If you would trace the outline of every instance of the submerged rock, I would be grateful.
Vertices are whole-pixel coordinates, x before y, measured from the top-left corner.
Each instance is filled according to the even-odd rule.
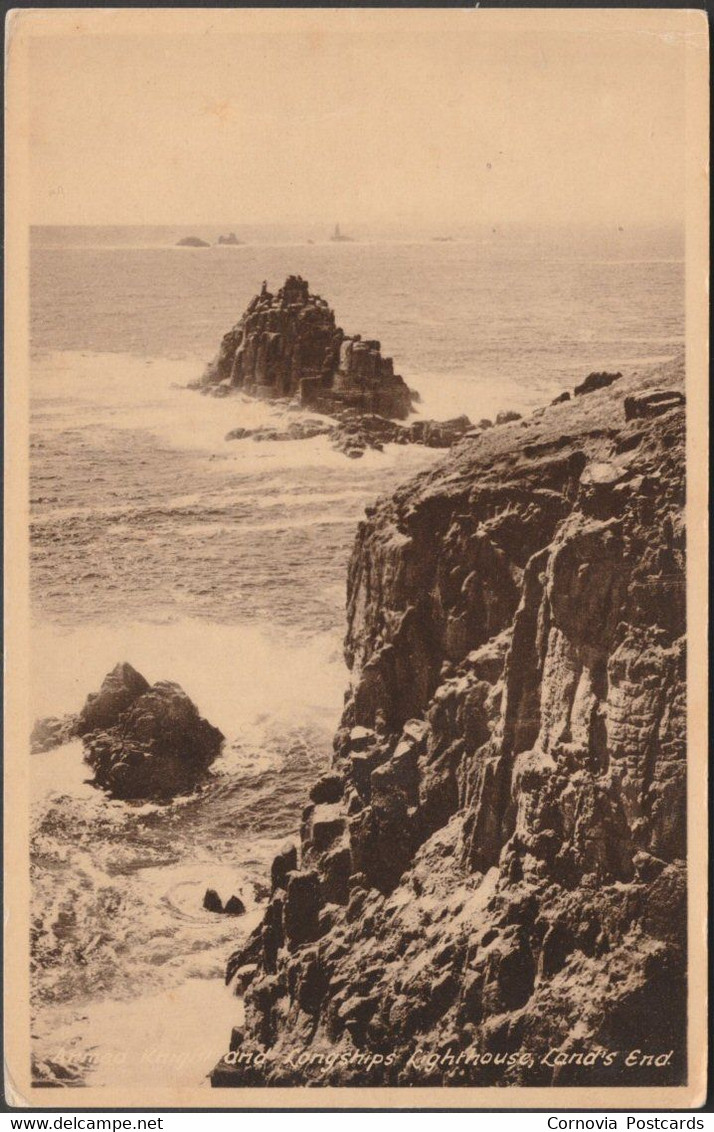
[[[200,717],[196,706],[176,683],[158,682],[152,686],[128,664],[119,664],[106,676],[99,693],[89,696],[78,718],[78,732],[82,735],[86,761],[94,772],[94,783],[122,799],[167,798],[192,790],[220,751],[224,738],[219,730]]]
[[[178,241],[176,246],[197,247],[205,248],[210,246],[209,243],[197,237],[191,236],[182,238]]]
[[[441,422],[428,419],[418,419],[407,426],[373,413],[362,413],[354,409],[338,410],[336,420],[307,419],[292,421],[286,426],[261,426],[254,428],[237,427],[226,434],[225,440],[244,440],[250,438],[257,442],[303,440],[325,435],[329,436],[332,448],[351,458],[361,457],[367,450],[382,451],[386,444],[419,444],[434,448],[449,448],[467,434],[472,427],[469,417],[464,416]]]
[[[203,908],[211,913],[222,914],[230,916],[237,916],[244,915],[246,911],[245,905],[239,896],[233,895],[224,903],[216,890],[212,888],[208,888],[205,893],[203,901]]]

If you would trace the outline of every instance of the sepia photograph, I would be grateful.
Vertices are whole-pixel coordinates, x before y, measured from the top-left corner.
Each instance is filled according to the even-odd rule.
[[[702,1105],[706,1091],[706,731],[708,27],[704,13],[681,9],[17,9],[7,22],[7,324],[5,856],[5,1090],[18,1107],[506,1107]]]

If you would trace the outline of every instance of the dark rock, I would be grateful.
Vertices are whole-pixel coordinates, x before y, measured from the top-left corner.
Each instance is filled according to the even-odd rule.
[[[237,916],[245,914],[246,910],[245,906],[242,900],[235,895],[231,895],[225,905],[223,911],[226,915]]]
[[[551,405],[555,405],[563,403],[570,401],[571,396],[569,391],[564,391],[556,397],[551,401]]]
[[[590,393],[609,386],[615,381],[622,377],[621,372],[613,373],[604,372],[591,372],[580,385],[576,386],[574,390],[574,395],[579,396]]]
[[[117,797],[127,799],[153,798],[166,799],[193,789],[220,751],[224,738],[219,730],[200,717],[197,708],[176,683],[159,682],[150,687],[145,680],[128,665],[118,665],[105,680],[98,695],[89,698],[80,716],[85,750],[85,760],[94,772],[94,783]]]
[[[653,1038],[680,1053],[665,1068],[643,1066],[626,1078],[644,1087],[686,1083],[686,662],[684,424],[682,411],[648,419],[634,434],[611,395],[568,406],[453,449],[448,458],[370,508],[358,531],[348,573],[346,658],[352,674],[332,764],[342,786],[318,784],[303,815],[303,871],[290,870],[280,912],[268,907],[263,927],[271,947],[240,961],[260,964],[247,996],[244,1050],[289,1050],[319,1035],[320,1049],[394,1050],[397,1068],[379,1067],[379,1085],[470,1085],[467,1069],[425,1071],[406,1064],[416,1044],[428,1052],[476,1046],[480,1054],[505,1055],[499,1064],[479,1065],[479,1084],[596,1087],[624,1082],[622,1071],[577,1060],[555,1071],[541,1060],[548,1050],[652,1049]],[[345,1066],[302,1068],[301,1085],[370,1085],[365,1066]],[[660,392],[630,377],[622,381],[629,398]],[[515,1049],[534,1053],[531,1066],[508,1062]]]
[[[294,843],[287,841],[273,861],[271,869],[271,883],[273,892],[278,888],[286,888],[289,874],[298,868],[298,850]]]
[[[320,889],[319,876],[316,870],[292,871],[288,877],[287,894],[284,909],[284,918],[285,934],[288,945],[291,949],[317,938],[319,928],[318,921],[318,914],[322,904]]]
[[[211,245],[209,243],[197,237],[191,236],[182,238],[178,241],[176,246],[207,248]]]
[[[495,424],[500,425],[522,419],[522,414],[512,410],[506,410],[498,413],[496,417]]]
[[[674,389],[656,389],[645,391],[625,398],[625,412],[626,420],[659,416],[660,415],[685,404],[685,397],[683,393]]]
[[[231,232],[228,236],[219,235],[217,242],[218,245],[236,246],[242,245],[243,241],[239,240],[234,232]]]
[[[324,803],[331,804],[339,802],[343,794],[344,781],[341,775],[333,772],[325,775],[313,786],[310,792],[310,798],[314,803],[319,804]]]
[[[104,679],[98,693],[90,694],[78,716],[77,730],[80,735],[94,730],[112,728],[118,723],[120,717],[138,697],[148,691],[150,686],[147,680],[128,663],[119,663]]]
[[[203,906],[205,910],[214,913],[223,913],[224,909],[222,901],[220,897],[215,889],[210,888],[206,890],[203,901]]]

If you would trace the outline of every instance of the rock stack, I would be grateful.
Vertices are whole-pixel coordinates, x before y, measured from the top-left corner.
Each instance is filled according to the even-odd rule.
[[[403,379],[394,373],[392,358],[382,357],[380,343],[375,340],[363,340],[360,335],[347,336],[336,324],[334,312],[322,297],[310,293],[307,281],[298,276],[289,276],[276,294],[270,293],[265,282],[235,327],[224,336],[218,354],[205,371],[202,384],[206,391],[221,394],[238,388],[253,396],[269,399],[294,398],[307,408],[331,415],[349,408],[390,418],[405,419],[411,411],[413,396]]]

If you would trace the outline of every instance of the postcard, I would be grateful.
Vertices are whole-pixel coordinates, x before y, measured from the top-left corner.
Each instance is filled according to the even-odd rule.
[[[707,439],[708,27],[703,12],[677,9],[476,9],[15,9],[7,22],[5,1077],[7,1103],[18,1108],[693,1108],[706,1096]]]

